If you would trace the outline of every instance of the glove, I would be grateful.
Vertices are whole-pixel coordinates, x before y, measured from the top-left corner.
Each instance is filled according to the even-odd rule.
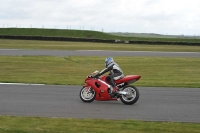
[[[93,77],[96,78],[97,78],[101,75],[99,74],[98,74]]]

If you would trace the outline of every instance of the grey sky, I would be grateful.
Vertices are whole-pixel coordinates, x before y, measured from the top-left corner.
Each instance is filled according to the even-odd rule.
[[[0,0],[0,27],[4,27],[39,28],[60,28],[64,29],[68,28],[75,29],[94,30],[108,32],[128,32],[147,33],[170,34],[177,35],[175,34],[194,35],[200,35],[200,0]]]

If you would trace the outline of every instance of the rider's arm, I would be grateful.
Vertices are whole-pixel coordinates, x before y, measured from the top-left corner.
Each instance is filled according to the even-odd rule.
[[[100,76],[109,71],[107,68],[104,69],[97,75]]]
[[[109,67],[104,69],[98,74],[99,76],[102,75],[107,72],[113,69],[113,65],[112,65]]]

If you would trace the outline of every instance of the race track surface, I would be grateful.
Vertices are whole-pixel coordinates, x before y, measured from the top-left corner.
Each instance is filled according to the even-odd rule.
[[[67,86],[33,85],[8,85],[0,84],[0,115],[27,116],[54,117],[77,118],[91,118],[114,119],[132,119],[150,121],[163,121],[186,122],[200,122],[200,97],[200,88],[175,88],[153,87],[138,87],[140,93],[140,97],[137,103],[133,105],[126,105],[119,101],[95,101],[91,103],[85,103],[81,101],[79,97],[79,92],[82,86]]]
[[[133,105],[125,105],[120,101],[109,101],[105,102],[99,101],[95,101],[91,103],[85,103],[81,101],[79,97],[79,92],[82,86],[58,86],[36,85],[10,85],[0,84],[0,115],[29,116],[54,117],[77,118],[90,118],[113,119],[133,119],[149,121],[164,121],[187,122],[200,122],[200,88],[176,88],[154,87],[138,87],[140,93],[140,97],[137,103]],[[38,56],[42,55],[47,56],[141,56],[164,57],[200,57],[200,52],[153,52],[135,51],[131,52],[125,51],[93,51],[81,50],[77,51],[55,50],[30,50],[8,49],[0,49],[0,55],[3,56],[24,56],[22,55]]]
[[[4,55],[5,56],[9,55],[14,56],[20,56],[24,55],[37,56],[41,55],[46,56],[144,56],[161,57],[200,57],[200,52],[160,52],[142,51],[107,51],[89,50],[78,50],[74,51],[60,50],[30,50],[12,49],[0,49],[0,55]]]

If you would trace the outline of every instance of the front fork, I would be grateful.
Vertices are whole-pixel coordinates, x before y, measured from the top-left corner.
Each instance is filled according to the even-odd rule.
[[[87,94],[91,89],[91,86],[86,85],[85,88],[86,86],[86,90]]]

